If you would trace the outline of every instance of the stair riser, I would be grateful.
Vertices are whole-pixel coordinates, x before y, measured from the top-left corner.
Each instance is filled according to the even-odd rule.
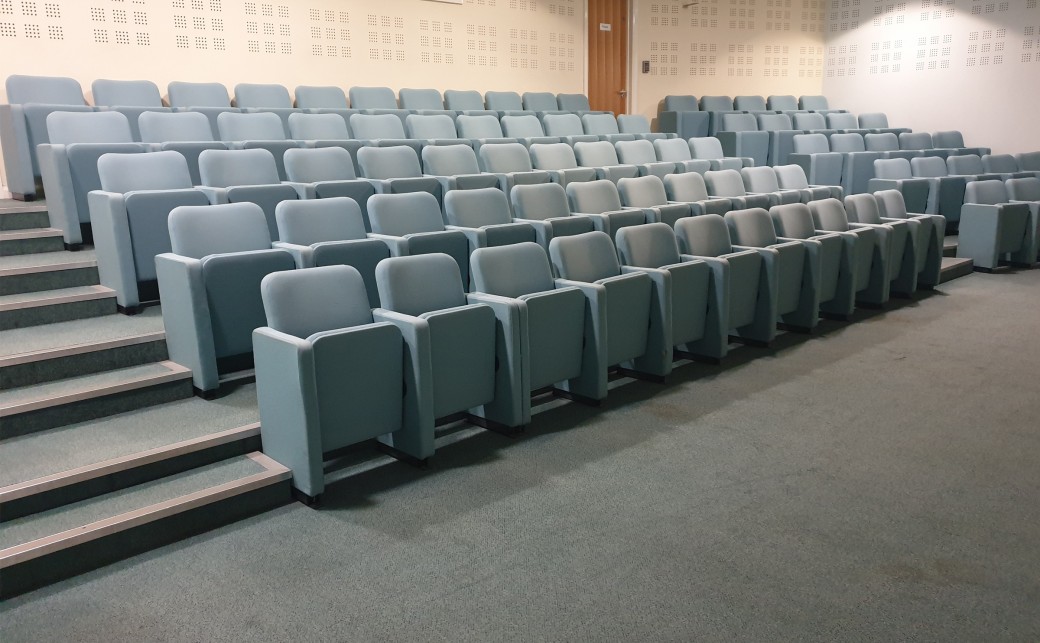
[[[93,266],[89,267],[33,273],[0,277],[0,296],[83,286],[99,285],[99,279],[97,268]]]
[[[18,239],[12,239],[0,241],[0,256],[5,256],[51,252],[56,252],[64,250],[64,243],[62,237],[42,237],[40,238]]]
[[[9,330],[20,328],[113,314],[117,312],[115,298],[110,296],[105,298],[78,301],[4,311],[0,312],[0,330]]]
[[[154,341],[112,348],[100,351],[71,355],[0,368],[0,390],[45,383],[67,378],[151,363],[168,359],[167,343],[163,339]]]
[[[3,418],[0,422],[0,439],[5,439],[116,414],[186,398],[193,396],[190,377],[142,388],[32,411]]]
[[[41,211],[19,212],[7,212],[0,214],[0,231],[7,231],[22,230],[38,228],[45,228],[50,226],[49,216],[46,210]]]
[[[940,284],[962,277],[972,274],[973,270],[973,265],[970,261],[966,263],[945,268],[941,271],[939,279]]]
[[[0,599],[5,599],[145,552],[257,514],[290,502],[290,482],[285,480],[132,528],[2,569],[4,583],[0,587]]]
[[[212,446],[202,450],[171,457],[101,477],[35,494],[0,504],[0,522],[5,522],[141,484],[259,450],[261,445],[260,436],[254,435],[242,439]]]

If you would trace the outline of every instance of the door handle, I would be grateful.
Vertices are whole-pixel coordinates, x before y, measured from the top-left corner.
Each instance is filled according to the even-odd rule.
[[[620,96],[625,97],[627,96],[628,92],[628,90],[626,89],[622,89],[617,92]]]

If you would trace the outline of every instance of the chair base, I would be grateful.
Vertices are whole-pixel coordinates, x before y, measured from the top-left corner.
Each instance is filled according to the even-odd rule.
[[[318,494],[314,496],[311,496],[293,487],[291,490],[291,494],[292,498],[311,508],[316,509],[320,508],[322,498],[322,494]]]
[[[742,337],[734,335],[730,335],[728,340],[744,345],[762,348],[771,348],[773,342]]]
[[[866,302],[856,301],[856,307],[865,309],[874,310],[883,310],[886,308],[886,304],[882,303],[872,302]]]
[[[820,317],[825,319],[837,321],[841,321],[845,322],[850,321],[851,315],[840,313],[835,313],[820,311]]]
[[[673,349],[673,359],[684,359],[700,363],[712,365],[721,365],[722,361],[722,358],[704,356],[677,349]]]
[[[635,379],[656,383],[662,384],[666,383],[666,376],[655,375],[629,369],[618,366],[616,370],[618,375]]]
[[[376,443],[378,451],[399,461],[419,469],[424,469],[428,468],[428,459],[420,459],[403,452],[380,441]]]
[[[514,438],[520,433],[524,431],[525,426],[513,427],[509,427],[500,423],[489,420],[476,415],[468,414],[463,414],[464,419],[474,425],[505,437]]]
[[[29,202],[36,201],[38,197],[34,194],[30,194],[12,193],[10,197],[14,200],[25,202]]]
[[[80,251],[83,247],[83,243],[76,243],[72,244],[66,243],[64,245],[65,250],[72,252]]]
[[[814,331],[814,328],[787,324],[778,321],[776,329],[801,334],[812,335]]]
[[[550,393],[553,397],[557,397],[588,406],[597,407],[601,407],[601,400],[599,400],[564,390],[556,388],[550,386],[538,391],[532,391],[532,397],[546,393]]]
[[[193,386],[193,392],[195,396],[199,397],[204,400],[211,401],[217,399],[220,395],[220,389],[203,390]]]

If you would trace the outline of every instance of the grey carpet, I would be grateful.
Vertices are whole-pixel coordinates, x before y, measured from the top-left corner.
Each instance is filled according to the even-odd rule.
[[[1040,636],[1040,414],[1037,374],[1040,359],[1040,271],[1003,275],[974,275],[943,285],[940,292],[887,312],[858,315],[855,324],[827,322],[817,337],[784,335],[772,352],[742,347],[723,368],[689,364],[677,370],[668,386],[637,382],[615,389],[600,410],[570,404],[539,414],[526,434],[514,440],[483,432],[444,448],[425,472],[393,462],[346,479],[329,490],[323,510],[288,506],[6,602],[0,609],[0,638],[5,642],[49,640],[293,641],[794,640],[1037,640]]]

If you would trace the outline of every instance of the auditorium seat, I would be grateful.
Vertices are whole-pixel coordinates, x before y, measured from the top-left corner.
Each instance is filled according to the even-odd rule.
[[[523,110],[527,111],[544,113],[561,111],[560,110],[556,95],[550,92],[524,92],[522,95],[522,104]]]
[[[239,112],[239,109],[231,107],[231,100],[226,87],[222,83],[173,81],[168,84],[167,89],[168,102],[175,111],[188,111],[201,113],[205,115],[209,121],[214,140],[218,140],[220,136],[217,119],[220,114],[226,112]]]
[[[896,134],[890,133],[869,134],[863,136],[865,145],[867,151],[878,152],[881,159],[887,159],[902,158],[908,160],[925,155],[919,150],[900,150],[899,141]]]
[[[626,208],[622,206],[616,185],[608,180],[603,179],[591,181],[571,183],[565,186],[572,214],[579,214],[591,218],[597,231],[605,232],[612,240],[620,228],[632,225],[638,225],[648,222],[642,209]]]
[[[191,369],[194,388],[205,396],[217,393],[221,376],[253,367],[251,332],[266,323],[259,283],[269,273],[295,269],[294,260],[287,251],[272,248],[268,225],[262,209],[254,203],[232,203],[223,205],[183,206],[174,209],[168,217],[172,252],[158,255],[155,260],[168,353],[171,360]]]
[[[1038,239],[1040,232],[1040,221],[1035,210],[1031,210],[1029,204],[1021,202],[1010,203],[1002,181],[970,181],[966,187],[959,228],[957,257],[971,258],[976,269],[991,271],[999,267],[1002,261],[1021,267],[1031,267],[1037,261]]]
[[[848,194],[867,192],[870,179],[874,177],[874,161],[882,157],[880,153],[867,151],[864,140],[862,135],[857,133],[839,133],[831,136],[829,142],[831,150],[842,155],[841,187]]]
[[[874,193],[881,217],[891,219],[906,219],[916,221],[922,226],[915,242],[915,251],[918,275],[918,284],[929,287],[938,285],[940,277],[946,225],[946,219],[940,215],[936,215],[908,212],[901,192],[897,190],[885,190]]]
[[[948,150],[948,156],[967,154],[972,154],[980,156],[991,153],[991,149],[987,147],[966,147],[964,141],[962,132],[954,130],[938,131],[932,135],[933,143],[936,148]]]
[[[676,134],[679,139],[686,140],[696,137],[704,137],[709,135],[710,114],[700,111],[699,102],[695,96],[689,95],[670,95],[665,97],[658,115],[658,129],[663,132]]]
[[[740,173],[745,189],[750,194],[766,194],[770,196],[773,205],[801,203],[806,193],[796,190],[781,189],[774,168],[768,167],[759,167],[743,168]]]
[[[244,113],[228,113],[219,114],[217,118],[221,141],[227,142],[229,148],[242,150],[257,149],[265,149],[271,153],[275,162],[278,174],[282,181],[286,179],[283,157],[286,150],[300,147],[300,142],[288,139],[286,133],[288,125],[284,123],[278,115],[268,112]]]
[[[499,116],[506,115],[512,113],[524,111],[523,102],[521,97],[517,92],[507,91],[487,91],[484,96],[486,109],[498,112]]]
[[[951,156],[946,159],[947,170],[950,175],[959,176],[968,176],[970,180],[1006,180],[1014,177],[1010,174],[1004,174],[987,171],[980,156],[976,154],[960,154],[962,155]]]
[[[468,139],[473,147],[478,150],[483,145],[497,143],[516,143],[517,139],[508,137],[503,133],[502,126],[498,117],[490,114],[474,115],[461,114],[456,119],[457,132],[461,138]]]
[[[876,307],[882,306],[888,301],[890,294],[889,256],[890,228],[877,228],[856,223],[850,223],[843,203],[835,197],[812,202],[808,204],[813,220],[814,227],[822,231],[841,234],[846,246],[846,250],[850,256],[856,284],[855,288],[857,305]]]
[[[901,192],[910,211],[931,214],[937,214],[938,198],[938,182],[914,176],[909,160],[901,158],[883,159],[874,160],[874,177],[868,181],[867,192],[873,192],[890,189],[895,189]]]
[[[595,180],[597,175],[596,168],[579,167],[573,147],[565,143],[555,143],[553,144],[532,144],[529,149],[530,158],[534,169],[547,171],[550,175],[552,181],[565,186],[573,182],[579,182]]]
[[[360,208],[364,218],[364,225],[368,229],[367,210],[367,201],[375,192],[375,188],[371,182],[357,178],[353,161],[349,152],[341,147],[332,146],[328,147],[304,148],[287,150],[284,159],[288,179],[286,183],[295,189],[300,199],[321,199],[343,197],[352,199]]]
[[[714,198],[709,195],[702,175],[695,172],[688,172],[664,176],[663,183],[669,201],[690,204],[692,215],[706,214],[710,213],[722,215],[734,208],[729,198]]]
[[[734,108],[737,110],[754,114],[770,111],[767,105],[766,99],[762,96],[756,95],[739,95],[734,97]]]
[[[702,96],[700,99],[700,110],[709,114],[709,136],[716,136],[718,132],[722,129],[723,121],[723,117],[727,114],[731,114],[738,113],[733,103],[733,99],[729,96],[713,95],[715,96]]]
[[[450,190],[465,190],[479,188],[499,188],[499,178],[493,174],[481,173],[475,152],[467,145],[426,145],[422,151],[422,166],[425,175],[435,177],[441,184],[442,193],[446,193]]]
[[[584,215],[575,215],[571,213],[568,197],[565,188],[556,183],[545,182],[536,184],[519,184],[512,188],[509,194],[515,221],[529,222],[535,229],[538,243],[547,251],[550,241],[556,237],[586,233],[595,230],[595,224],[592,217]]]
[[[252,332],[263,452],[292,470],[292,486],[310,502],[316,502],[325,490],[324,462],[326,455],[357,443],[385,435],[387,442],[417,458],[422,452],[413,448],[422,442],[414,427],[403,428],[404,344],[401,331],[391,323],[374,321],[360,274],[348,266],[329,266],[267,275],[259,285],[267,324]]]
[[[1032,220],[1034,226],[1040,225],[1040,177],[1010,179],[1004,183],[1009,203],[1026,203],[1030,209]],[[1039,255],[1036,260],[1040,260]],[[1040,244],[1037,249],[1040,250]]]
[[[719,139],[712,137],[691,138],[688,142],[692,155],[695,159],[710,161],[711,170],[724,170],[728,169],[737,170],[743,167],[749,167],[754,165],[754,160],[750,157],[730,157],[725,155]]]
[[[356,86],[349,89],[350,104],[352,108],[362,110],[398,110],[399,106],[397,98],[391,88],[383,86]]]
[[[503,135],[522,143],[526,146],[536,143],[558,143],[562,141],[559,137],[546,135],[541,121],[533,114],[522,114],[518,115],[506,115],[501,117],[500,122]]]
[[[858,118],[858,125],[860,129],[865,129],[872,133],[890,133],[896,136],[901,133],[912,131],[908,128],[891,128],[886,114],[878,112],[873,113],[861,113]]]
[[[147,111],[140,114],[138,121],[141,142],[159,146],[160,151],[176,151],[186,159],[192,186],[202,183],[199,171],[199,156],[204,149],[228,149],[225,143],[214,140],[209,121],[204,114],[193,112],[174,112],[170,113]]]
[[[335,86],[307,86],[303,85],[295,87],[295,107],[313,110],[348,110],[348,103],[346,95],[342,88]]]
[[[163,105],[162,99],[158,87],[150,80],[123,80],[95,79],[91,86],[94,105],[105,111],[118,111],[127,117],[134,141],[142,141],[137,118],[144,112],[171,112],[170,108]]]
[[[421,112],[427,110],[431,110],[435,112],[443,112],[445,109],[444,100],[439,90],[431,88],[401,88],[398,92],[401,108],[417,112]]]
[[[713,197],[729,199],[732,210],[752,208],[760,208],[767,209],[778,202],[780,196],[772,196],[768,194],[748,194],[744,185],[743,178],[738,170],[728,169],[726,170],[710,171],[705,173],[704,180],[709,195]]]
[[[870,132],[866,129],[860,128],[858,120],[854,114],[846,112],[834,112],[826,114],[827,128],[840,133],[863,135]]]
[[[802,110],[810,110],[814,112],[819,112],[840,111],[842,110],[831,110],[829,103],[826,97],[821,95],[804,95],[799,98],[798,108]]]
[[[581,119],[578,115],[569,113],[565,114],[545,114],[542,118],[542,122],[546,135],[557,137],[565,143],[572,145],[578,142],[593,142],[601,140],[599,136],[592,134],[586,134]]]
[[[446,192],[444,199],[444,215],[447,230],[460,230],[468,240],[470,253],[478,248],[489,247],[536,241],[535,227],[530,224],[513,220],[509,203],[504,192],[495,187],[477,188],[479,189],[453,190]]]
[[[458,114],[466,114],[477,115],[486,113],[490,114],[484,105],[484,99],[478,91],[474,90],[445,90],[443,95],[445,107],[449,110],[454,111]]]
[[[615,183],[622,178],[631,178],[639,175],[639,169],[633,165],[622,164],[618,158],[616,149],[612,143],[605,141],[597,141],[595,142],[578,142],[574,144],[573,149],[578,164],[582,167],[590,167],[595,169],[596,178],[609,180]]]
[[[726,156],[735,157],[751,158],[755,166],[768,166],[770,147],[770,133],[760,131],[755,116],[751,114],[741,113],[731,113],[721,115],[721,123],[718,131],[715,135],[719,141]]]
[[[1036,172],[1040,172],[1040,151],[1033,151],[1035,152],[1018,153],[1014,155],[1015,158],[1021,171]]]
[[[589,99],[585,94],[577,93],[578,94],[561,93],[557,95],[557,102],[559,110],[567,112],[577,113],[588,112],[592,111]]]
[[[649,119],[645,116],[640,114],[619,114],[616,120],[619,130],[623,134],[632,134],[638,139],[645,139],[651,141],[662,139],[675,138],[677,134],[662,132],[652,132]]]
[[[802,111],[799,107],[797,98],[792,95],[771,95],[767,97],[767,109],[773,111],[783,113],[792,116],[794,112]]]
[[[787,114],[760,113],[756,116],[759,130],[768,133],[769,139],[768,164],[773,166],[787,164],[789,156],[793,150],[793,137],[803,132],[794,129],[791,119]]]
[[[405,131],[404,121],[396,115],[384,113],[375,114],[366,112],[352,114],[349,119],[350,130],[356,138],[365,142],[365,146],[386,147],[406,146],[412,149],[416,155],[420,154],[423,145],[422,141],[409,139]]]
[[[581,116],[581,121],[586,134],[598,136],[600,140],[608,141],[612,143],[620,141],[631,141],[636,139],[635,135],[631,134],[624,134],[620,132],[617,121],[614,115],[610,113],[604,113],[592,114],[586,113]]]
[[[277,239],[278,234],[275,216],[275,208],[280,201],[299,199],[298,194],[294,186],[281,182],[273,155],[267,149],[248,149],[244,150],[205,150],[200,155],[200,172],[202,181],[199,187],[207,196],[212,204],[220,204],[250,202],[259,206],[267,219],[270,239]]]
[[[691,145],[687,140],[680,138],[671,138],[673,139],[654,140],[653,144],[657,157],[660,161],[674,163],[678,172],[692,172],[702,174],[716,166],[721,166],[722,162],[717,160],[699,159],[694,160]],[[737,167],[742,167],[742,162],[738,164],[734,162]]]
[[[849,220],[860,225],[870,226],[879,231],[887,240],[888,255],[886,259],[890,284],[890,293],[910,297],[917,288],[918,275],[917,264],[917,243],[922,242],[920,221],[905,219],[894,219],[881,216],[881,211],[876,198],[873,194],[846,195],[844,202],[845,210]]]
[[[288,135],[288,118],[290,114],[300,111],[293,107],[293,102],[288,91],[284,86],[276,84],[263,84],[241,83],[234,87],[234,106],[245,112],[265,112],[277,114],[283,123],[283,136]]]
[[[936,149],[931,134],[924,132],[905,132],[898,135],[899,146],[901,150],[917,151],[922,156],[937,156],[944,159],[950,154],[950,150],[946,149]]]
[[[643,211],[646,222],[663,222],[673,227],[678,219],[704,212],[699,207],[697,212],[693,212],[693,205],[687,203],[669,202],[663,182],[656,176],[651,175],[635,178],[622,178],[616,183],[621,205],[626,208],[637,208]]]
[[[798,112],[793,115],[793,124],[795,129],[802,130],[809,133],[821,134],[827,137],[840,131],[828,127],[825,114],[814,112]]]
[[[482,145],[477,152],[483,172],[494,174],[498,178],[500,188],[509,195],[516,185],[544,183],[549,182],[551,177],[548,171],[534,169],[528,149],[522,144],[514,142]]]
[[[408,146],[395,146],[391,147],[363,147],[358,150],[357,157],[363,177],[373,184],[378,194],[389,194],[427,192],[440,204],[443,194],[440,182],[436,178],[423,175],[417,154],[413,148]]]
[[[347,120],[348,116],[341,115],[332,111],[326,112],[320,113],[297,113],[289,116],[290,138],[296,140],[303,148],[315,148],[338,147],[349,152],[356,176],[360,171],[356,158],[357,150],[364,146],[365,142],[354,138],[350,132]]]
[[[966,183],[971,180],[976,180],[975,176],[954,176],[949,173],[946,160],[942,157],[932,156],[925,156],[910,160],[911,170],[914,177],[925,178],[934,186],[933,190],[936,195],[935,205],[934,209],[916,210],[911,211],[942,215],[950,222],[958,222],[961,206],[963,202]]]
[[[425,191],[401,194],[377,194],[369,199],[369,218],[372,231],[369,237],[383,241],[394,257],[434,253],[444,253],[457,261],[464,285],[469,283],[469,250],[467,237],[459,230],[446,230],[440,205],[433,196]]]
[[[420,141],[423,146],[463,145],[470,147],[469,141],[459,138],[454,120],[446,114],[409,114],[405,120],[405,127],[407,138]]]
[[[619,141],[614,144],[615,150],[619,160],[622,164],[635,165],[640,176],[653,175],[662,177],[679,171],[679,165],[673,162],[659,161],[653,144],[650,140],[640,139],[628,141]]]
[[[981,157],[984,170],[988,173],[995,173],[1003,175],[1005,180],[1013,178],[1040,178],[1040,171],[1025,171],[1020,168],[1018,163],[1013,155],[1009,154],[988,154]]]
[[[809,184],[804,171],[800,165],[791,164],[772,167],[775,174],[779,187],[785,190],[795,190],[800,192],[802,202],[807,203],[824,198],[843,198],[844,192],[840,186],[816,185]]]

